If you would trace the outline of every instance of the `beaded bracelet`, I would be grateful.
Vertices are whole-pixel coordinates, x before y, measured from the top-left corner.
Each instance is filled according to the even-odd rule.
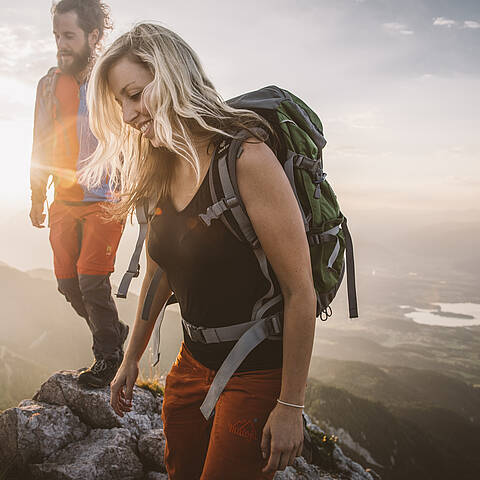
[[[299,405],[285,402],[279,399],[277,399],[277,402],[280,404],[291,407],[303,409],[304,407],[304,405]]]

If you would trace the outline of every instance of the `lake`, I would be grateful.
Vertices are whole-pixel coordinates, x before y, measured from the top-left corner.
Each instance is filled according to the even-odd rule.
[[[404,305],[399,307],[403,309],[415,309],[411,312],[407,312],[404,314],[407,318],[411,319],[417,323],[421,324],[452,327],[463,327],[467,326],[480,325],[480,304],[470,303],[433,303],[431,309],[422,309]]]

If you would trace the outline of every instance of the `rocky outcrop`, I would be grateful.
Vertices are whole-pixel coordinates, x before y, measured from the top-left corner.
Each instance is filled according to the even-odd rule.
[[[135,388],[135,406],[133,411],[123,417],[116,416],[109,403],[109,388],[95,389],[81,388],[74,379],[76,372],[57,372],[45,382],[34,396],[34,400],[55,405],[67,405],[74,414],[78,416],[81,421],[93,428],[106,429],[118,427],[128,429],[137,438],[143,433],[147,432],[154,428],[162,428],[161,413],[161,398],[153,395],[149,391],[139,388]]]
[[[7,410],[0,417],[0,458],[5,462],[17,467],[30,463],[38,462],[68,445],[85,437],[89,428],[78,419],[67,406],[56,406],[28,401],[24,401],[19,407]]]
[[[165,440],[161,418],[162,396],[135,386],[133,409],[122,418],[115,414],[109,404],[109,389],[88,389],[77,384],[77,372],[61,371],[49,378],[41,387],[32,400],[25,400],[17,407],[6,410],[0,417],[0,478],[26,480],[167,480],[163,455]],[[308,463],[303,457],[297,458],[294,465],[276,474],[275,480],[305,479],[334,480],[374,480],[362,467],[343,455],[340,448],[333,443],[325,442],[326,436],[316,425],[309,423],[313,441]]]
[[[30,471],[33,479],[56,480],[63,480],[67,478],[72,480],[103,479],[107,480],[122,479],[141,480],[144,475],[143,466],[135,453],[136,448],[134,436],[126,428],[114,428],[110,429],[94,429],[82,440],[69,444],[68,446],[49,456],[43,463],[30,465]]]

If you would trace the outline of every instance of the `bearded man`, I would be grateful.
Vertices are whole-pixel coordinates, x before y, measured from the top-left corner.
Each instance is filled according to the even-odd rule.
[[[51,68],[38,84],[36,97],[31,174],[31,204],[30,218],[34,227],[43,228],[46,216],[45,210],[47,182],[52,174],[55,192],[54,200],[49,209],[50,242],[53,252],[54,268],[59,290],[79,315],[85,319],[93,338],[94,364],[79,375],[79,383],[98,388],[108,385],[115,375],[123,357],[123,345],[128,333],[128,326],[119,320],[117,310],[111,294],[110,275],[113,271],[116,252],[123,229],[122,223],[104,220],[104,208],[113,199],[106,180],[100,188],[89,190],[77,182],[77,173],[95,150],[97,142],[89,128],[86,101],[86,92],[89,75],[106,29],[111,28],[108,7],[99,0],[62,0],[52,7],[53,31],[56,40],[58,66]]]

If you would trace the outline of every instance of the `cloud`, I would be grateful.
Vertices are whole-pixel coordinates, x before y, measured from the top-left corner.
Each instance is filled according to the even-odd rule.
[[[35,73],[34,77],[38,76],[39,70],[44,71],[44,63],[55,59],[55,47],[54,43],[50,37],[45,38],[44,33],[32,26],[27,25],[5,26],[0,26],[0,74],[6,75],[10,75],[14,74],[24,78],[30,78],[32,73]]]
[[[467,20],[465,21],[464,22],[464,28],[475,29],[479,29],[480,27],[480,22],[475,21],[471,20]]]
[[[465,20],[462,25],[458,22],[452,19],[448,19],[444,17],[435,17],[433,23],[434,26],[438,26],[450,28],[454,26],[462,28],[475,29],[480,29],[480,22],[473,20]]]
[[[383,127],[383,119],[381,114],[378,109],[373,108],[368,110],[353,112],[348,112],[337,117],[330,118],[330,123],[337,122],[341,125],[341,128],[358,129],[377,130]]]
[[[455,25],[457,25],[457,23],[455,20],[444,18],[446,17],[436,17],[435,19],[434,17],[433,25],[436,26],[440,26],[450,28]]]
[[[403,35],[413,35],[414,31],[408,28],[406,25],[395,22],[391,22],[389,23],[383,23],[382,26],[385,30],[391,33]]]

